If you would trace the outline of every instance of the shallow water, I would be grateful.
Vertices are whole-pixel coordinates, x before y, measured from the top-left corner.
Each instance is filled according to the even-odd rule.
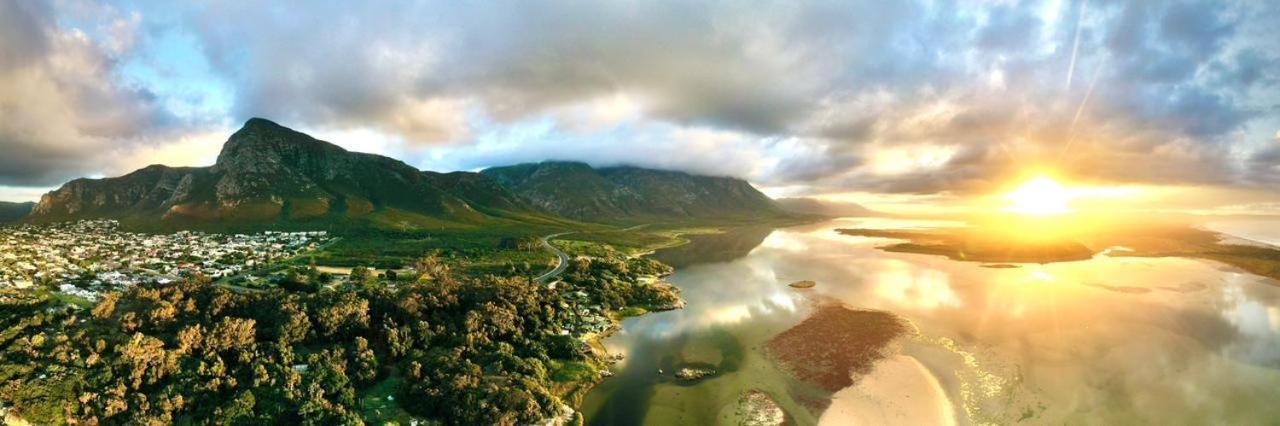
[[[1280,351],[1280,283],[1210,262],[1175,258],[1097,258],[1085,261],[998,269],[931,256],[877,251],[875,247],[889,240],[839,235],[833,229],[844,227],[902,227],[875,219],[842,219],[822,224],[774,230],[744,230],[728,235],[699,237],[692,245],[654,255],[680,266],[669,281],[681,288],[689,306],[682,310],[652,314],[625,320],[621,331],[603,341],[609,351],[627,356],[614,370],[617,374],[589,393],[582,407],[590,424],[715,424],[732,420],[737,399],[743,392],[757,388],[771,394],[797,423],[868,421],[918,421],[919,405],[928,400],[931,423],[1160,423],[1164,424],[1265,423],[1280,419]],[[811,401],[833,396],[806,384],[795,382],[766,359],[761,348],[769,338],[804,319],[817,301],[828,297],[853,307],[890,311],[908,320],[919,330],[882,369],[835,395],[836,401],[825,416]],[[692,383],[679,382],[671,374],[681,365],[716,367],[717,376]],[[797,280],[816,280],[815,289],[793,289],[786,285]],[[914,222],[910,226],[954,226],[946,223]]]

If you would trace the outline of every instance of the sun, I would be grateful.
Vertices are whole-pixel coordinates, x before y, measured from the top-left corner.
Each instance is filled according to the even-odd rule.
[[[1038,216],[1060,215],[1071,212],[1069,204],[1074,197],[1073,192],[1049,177],[1040,176],[1027,181],[1013,191],[1005,195],[1005,198],[1010,204],[1007,210],[1015,213]]]

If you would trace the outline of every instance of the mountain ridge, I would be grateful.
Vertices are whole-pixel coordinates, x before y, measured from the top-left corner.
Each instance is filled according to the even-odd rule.
[[[790,198],[781,198],[774,200],[786,210],[801,214],[809,214],[830,217],[878,216],[884,214],[856,203],[848,202],[825,201],[806,197],[794,197]]]
[[[157,221],[180,227],[216,223],[266,226],[332,220],[377,221],[388,212],[409,214],[408,224],[446,223],[477,224],[512,216],[545,215],[520,201],[518,197],[480,175],[466,172],[442,173],[422,171],[392,158],[372,154],[352,152],[261,118],[253,118],[228,138],[214,165],[207,167],[171,167],[155,164],[119,177],[99,179],[76,179],[43,196],[27,220],[36,223],[89,218],[129,219],[140,222]]]
[[[705,176],[676,171],[649,169],[626,165],[595,168],[585,163],[566,161],[545,161],[490,168],[481,171],[523,198],[532,205],[571,219],[589,221],[621,223],[639,223],[648,221],[697,220],[749,220],[787,217],[787,213],[771,199],[744,180],[730,177]]]
[[[253,118],[228,137],[212,167],[177,167],[151,165],[121,176],[97,179],[77,178],[42,196],[23,220],[32,224],[82,219],[116,219],[134,227],[168,229],[319,228],[356,225],[401,229],[435,229],[447,227],[473,227],[499,223],[567,224],[566,220],[610,224],[691,220],[714,221],[756,220],[788,217],[788,212],[744,180],[626,166],[594,168],[584,163],[548,162],[490,168],[480,172],[437,172],[420,170],[394,158],[352,151],[261,118]]]

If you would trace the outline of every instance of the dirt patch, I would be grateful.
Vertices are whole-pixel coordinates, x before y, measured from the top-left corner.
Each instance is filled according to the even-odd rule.
[[[852,385],[855,377],[869,373],[875,363],[889,355],[888,349],[894,341],[910,332],[909,325],[902,319],[890,313],[878,311],[858,310],[838,305],[828,305],[819,308],[806,320],[770,340],[766,347],[767,353],[781,366],[797,378],[831,392],[835,392]]]

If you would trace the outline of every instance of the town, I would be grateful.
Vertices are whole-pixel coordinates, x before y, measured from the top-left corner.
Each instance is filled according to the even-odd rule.
[[[103,293],[146,282],[166,283],[197,274],[216,279],[244,273],[315,249],[330,240],[326,232],[266,232],[254,234],[218,234],[184,231],[168,234],[146,234],[121,231],[118,222],[111,220],[87,220],[48,225],[24,225],[0,228],[0,288],[28,288],[39,286],[93,302]]]

